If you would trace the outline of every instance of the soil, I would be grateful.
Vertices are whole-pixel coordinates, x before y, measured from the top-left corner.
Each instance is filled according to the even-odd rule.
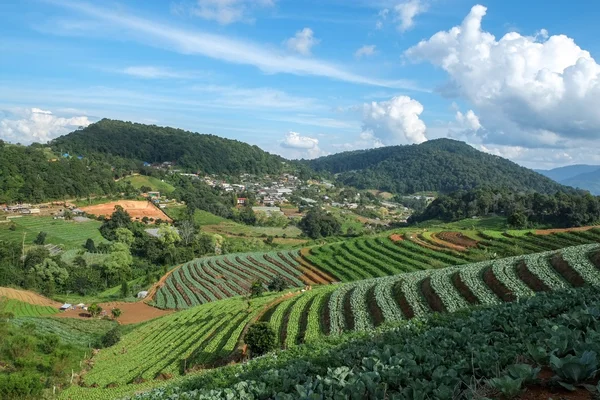
[[[148,291],[148,293],[144,301],[144,302],[148,302],[154,299],[154,295],[155,296],[157,291],[164,285],[167,279],[174,271],[178,270],[181,266],[179,266],[174,268],[169,271],[159,279],[159,281],[154,284]]]
[[[354,288],[346,293],[343,300],[343,305],[345,324],[347,330],[354,330],[355,324],[354,315],[352,311],[351,304],[351,299],[352,295],[356,289]]]
[[[367,292],[366,296],[367,300],[367,304],[373,325],[376,327],[380,325],[384,322],[384,317],[382,311],[377,303],[375,296],[375,285],[373,285]]]
[[[556,229],[536,230],[535,233],[537,235],[547,235],[555,233],[568,232],[586,231],[594,228],[598,228],[600,226],[587,226],[583,227],[569,228],[560,229]]]
[[[98,305],[110,315],[110,310],[114,308],[119,308],[122,312],[121,316],[116,320],[121,324],[125,325],[139,323],[143,322],[172,313],[174,310],[163,310],[150,306],[144,302],[134,302],[130,303],[126,302],[110,302],[106,303],[101,303]],[[68,310],[54,316],[52,317],[63,318],[68,318],[87,319],[91,318],[90,314],[80,309],[78,310]]]
[[[98,216],[103,215],[108,218],[114,211],[116,205],[120,206],[129,213],[132,219],[140,220],[144,217],[153,218],[154,220],[159,219],[163,221],[172,222],[172,219],[167,216],[163,211],[150,202],[146,201],[136,201],[123,200],[84,207],[80,208],[86,213]]]
[[[30,291],[10,288],[0,287],[0,298],[5,297],[9,299],[14,299],[35,305],[46,306],[54,307],[58,309],[62,304]]]
[[[574,287],[581,287],[585,285],[585,281],[558,253],[551,258],[550,263],[553,268]]]
[[[448,251],[448,249],[443,247],[436,246],[427,242],[423,239],[421,235],[408,235],[408,240],[420,246],[436,251],[444,252]]]
[[[341,281],[336,277],[319,269],[319,268],[315,266],[308,260],[307,256],[311,250],[308,248],[304,248],[300,250],[300,257],[295,258],[296,261],[300,263],[302,267],[313,272],[321,277],[325,282],[329,283]]]
[[[459,232],[440,232],[438,235],[439,238],[443,240],[466,248],[473,247],[477,247],[477,241],[467,237]]]
[[[516,272],[519,278],[531,289],[536,292],[546,292],[551,290],[548,286],[529,270],[525,262],[521,260],[518,264],[516,268]]]
[[[410,319],[415,316],[414,312],[412,308],[408,302],[401,288],[401,282],[397,282],[394,286],[393,290],[394,298],[398,304],[402,311],[402,312],[406,319]]]
[[[430,308],[435,312],[445,312],[446,310],[444,305],[439,295],[433,289],[431,285],[431,278],[427,277],[420,282],[421,290]]]
[[[388,238],[394,242],[402,241],[405,239],[399,234],[393,234]]]
[[[516,297],[505,285],[496,278],[491,267],[487,267],[483,274],[483,279],[485,283],[502,301],[507,302],[515,301]]]
[[[478,299],[471,290],[462,280],[459,271],[453,274],[451,279],[454,286],[465,300],[471,304],[476,305],[480,303]]]
[[[433,233],[431,236],[431,241],[435,244],[439,246],[445,247],[445,248],[461,252],[464,252],[468,250],[467,247],[460,245],[455,244],[451,242],[445,240],[440,237],[439,238],[439,234]]]

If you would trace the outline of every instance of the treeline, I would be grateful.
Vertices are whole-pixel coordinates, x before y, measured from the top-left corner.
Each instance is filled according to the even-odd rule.
[[[485,188],[468,191],[458,191],[454,193],[436,198],[422,213],[414,215],[409,219],[409,223],[421,222],[431,220],[439,220],[449,222],[477,216],[499,215],[507,217],[510,224],[519,228],[542,226],[562,228],[592,225],[600,222],[600,198],[589,194],[558,192],[554,194],[548,194],[515,192],[508,189],[491,189]]]
[[[268,153],[257,147],[239,141],[221,138],[215,135],[199,134],[179,129],[104,119],[87,127],[58,138],[51,142],[52,148],[82,154],[98,153],[151,163],[175,162],[180,169],[191,171],[198,171],[210,174],[274,174],[283,170],[282,158]]]
[[[315,170],[338,174],[338,180],[346,185],[362,189],[376,189],[399,194],[409,194],[428,191],[450,193],[459,190],[468,190],[486,186],[492,183],[498,187],[507,187],[516,191],[536,191],[542,193],[555,193],[556,191],[569,189],[533,171],[518,165],[506,159],[479,151],[462,142],[448,139],[430,140],[420,145],[395,146],[341,153],[316,159],[308,163]]]
[[[14,203],[18,202],[37,203],[54,200],[78,197],[82,198],[93,195],[100,195],[113,194],[119,192],[119,187],[114,178],[130,172],[135,167],[135,163],[122,159],[114,159],[112,164],[93,158],[59,157],[47,152],[47,148],[35,144],[30,146],[12,145],[0,141],[0,203]]]

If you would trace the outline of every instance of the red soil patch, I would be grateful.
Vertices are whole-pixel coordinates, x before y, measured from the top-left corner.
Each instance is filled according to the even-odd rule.
[[[119,308],[122,312],[121,316],[116,320],[121,324],[125,325],[143,322],[172,313],[174,310],[161,310],[148,305],[144,302],[136,302],[132,303],[124,302],[109,302],[107,303],[101,303],[98,305],[110,315],[110,311],[114,308]],[[80,310],[68,310],[52,317],[65,318],[69,318],[86,319],[91,318],[87,312],[79,309]]]
[[[332,275],[321,270],[310,262],[307,257],[310,252],[310,248],[304,248],[300,250],[300,257],[296,257],[294,258],[301,266],[303,270],[307,272],[309,271],[319,276],[321,280],[327,283],[337,282],[340,280]]]
[[[172,219],[167,216],[163,211],[150,202],[146,201],[138,201],[122,200],[102,204],[84,207],[81,208],[84,212],[98,216],[102,215],[109,217],[113,213],[116,206],[120,206],[129,213],[132,219],[136,220],[140,220],[144,217],[153,218],[154,220],[159,219],[172,223]]]
[[[585,285],[585,281],[578,272],[571,267],[562,257],[560,254],[555,254],[550,260],[551,265],[555,270],[557,272],[574,287],[581,287]]]
[[[546,292],[551,290],[548,286],[529,270],[525,262],[522,261],[517,264],[516,270],[518,277],[531,289],[536,292]]]
[[[433,233],[430,237],[430,240],[436,245],[452,250],[456,251],[463,252],[467,251],[467,247],[449,242],[439,237],[438,234]]]
[[[478,298],[475,296],[471,290],[462,280],[459,271],[453,274],[451,279],[454,286],[459,292],[463,298],[471,304],[475,305],[480,303]]]
[[[425,241],[422,237],[422,235],[414,236],[416,235],[408,235],[408,240],[420,246],[430,249],[430,250],[439,251],[443,252],[448,250],[447,248],[436,246]]]
[[[508,289],[504,284],[497,279],[493,272],[492,267],[487,267],[483,274],[483,278],[484,282],[502,301],[507,302],[511,302],[516,300],[516,297],[513,292]]]
[[[567,232],[571,232],[586,231],[594,228],[598,228],[600,226],[586,226],[584,227],[567,228],[561,229],[556,229],[536,230],[535,233],[537,235],[547,235],[555,233]]]
[[[477,247],[477,241],[474,240],[466,236],[459,232],[441,232],[437,234],[440,239],[454,244],[460,246],[467,248],[472,247]]]
[[[446,309],[440,297],[431,286],[431,278],[427,277],[421,281],[420,285],[422,293],[431,309],[435,312],[445,312]]]
[[[31,304],[35,305],[46,306],[54,307],[58,309],[62,304],[30,291],[10,288],[0,287],[0,298],[5,297],[9,299],[14,299]]]
[[[393,234],[389,237],[393,242],[397,242],[402,241],[405,239],[399,234]]]

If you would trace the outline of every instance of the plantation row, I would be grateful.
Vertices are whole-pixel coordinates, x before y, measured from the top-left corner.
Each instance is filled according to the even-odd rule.
[[[265,285],[276,276],[281,276],[290,287],[301,287],[306,285],[325,284],[332,282],[334,278],[318,270],[300,258],[299,251],[280,251],[282,252],[237,254],[222,256],[218,256],[195,260],[184,265],[175,271],[166,279],[165,283],[157,292],[154,298],[155,304],[158,308],[175,309],[185,309],[198,305],[218,300],[247,294],[253,281],[259,280]]]
[[[51,306],[47,306],[35,305],[17,300],[16,299],[0,298],[0,313],[9,313],[16,317],[36,317],[55,314],[58,313],[58,309]]]
[[[147,380],[160,379],[167,379],[184,374],[186,370],[198,367],[212,366],[226,360],[238,348],[239,340],[245,326],[263,310],[267,304],[274,300],[275,296],[265,296],[248,302],[241,298],[236,298],[207,304],[153,320],[123,336],[120,342],[113,347],[101,350],[93,359],[93,368],[85,374],[85,386],[113,387],[133,383],[139,384]]]
[[[552,251],[433,270],[424,270],[397,275],[320,288],[305,292],[279,304],[263,316],[263,320],[270,323],[278,335],[281,347],[286,347],[313,340],[324,334],[337,334],[351,330],[370,330],[384,323],[423,316],[432,312],[452,312],[478,305],[492,305],[528,298],[539,292],[545,292],[587,285],[600,286],[600,244],[588,244]]]
[[[484,232],[472,233],[468,236],[454,232],[447,232],[415,234],[405,234],[403,240],[394,241],[386,237],[364,238],[326,245],[301,251],[301,254],[305,260],[342,281],[352,281],[385,276],[475,262],[491,258],[498,258],[559,249],[566,247],[592,243],[600,241],[600,230],[565,233],[549,235],[530,235],[518,237],[505,236],[501,233]]]

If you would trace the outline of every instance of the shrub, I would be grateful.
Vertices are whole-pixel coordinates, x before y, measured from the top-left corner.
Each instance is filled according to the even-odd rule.
[[[112,346],[119,342],[121,337],[120,327],[116,326],[107,332],[101,337],[100,341],[101,347],[105,347],[104,348]]]
[[[275,332],[267,322],[259,322],[251,325],[245,337],[245,341],[253,356],[257,356],[262,355],[276,348],[277,343]]]

